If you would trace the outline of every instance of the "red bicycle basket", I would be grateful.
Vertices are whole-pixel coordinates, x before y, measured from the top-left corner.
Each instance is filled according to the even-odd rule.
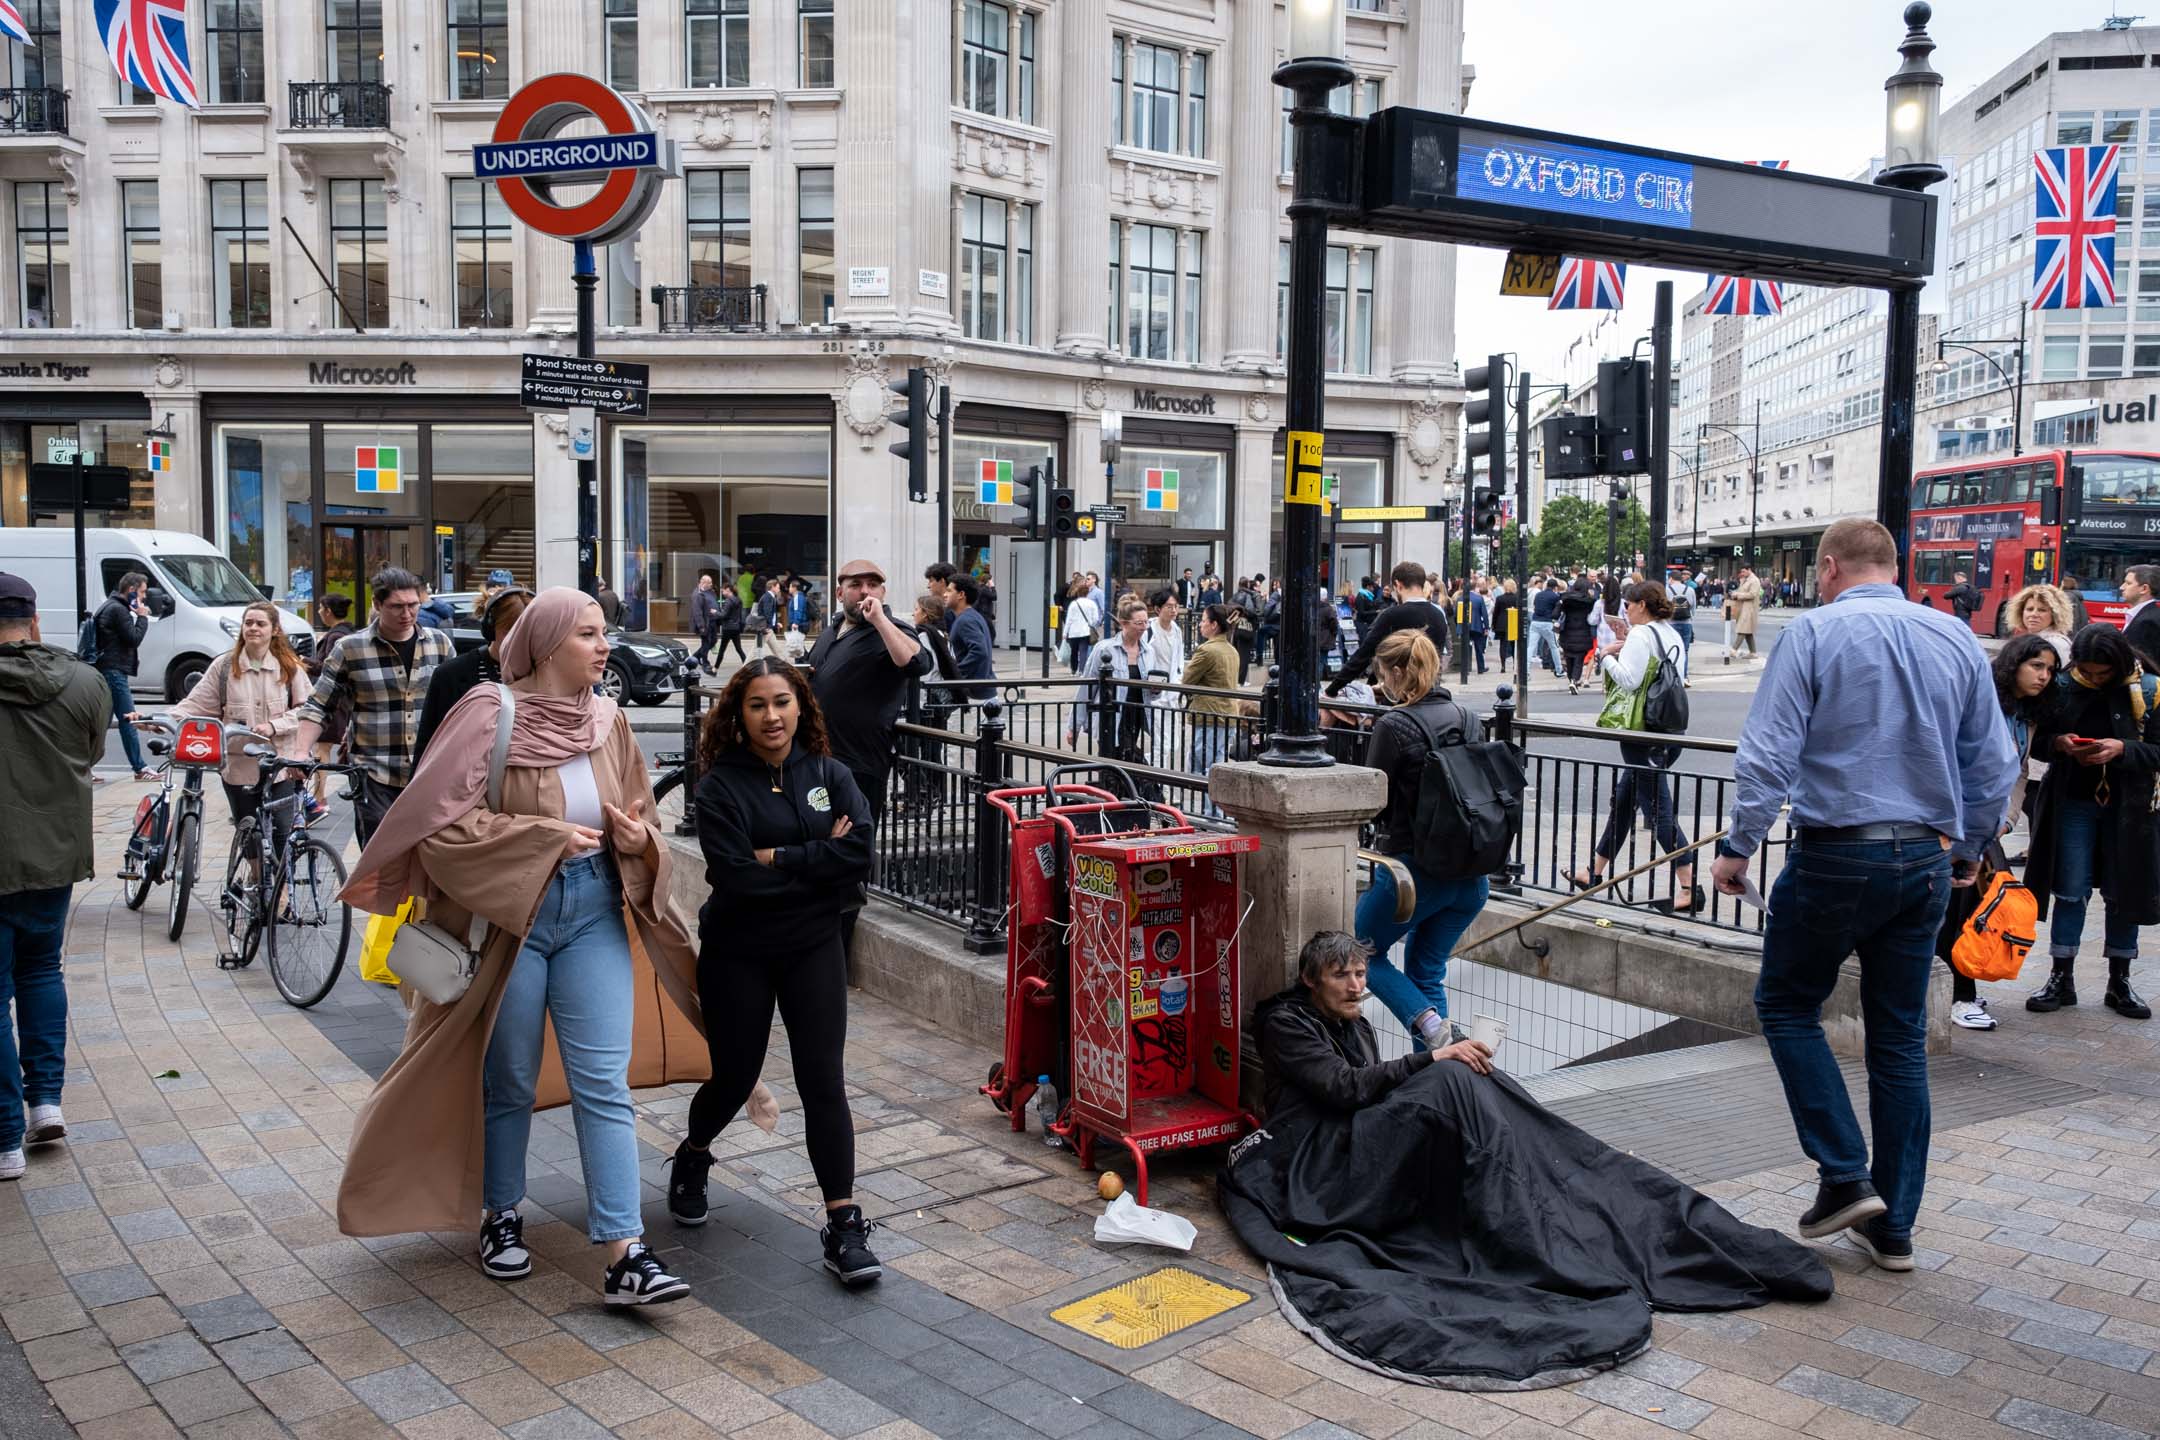
[[[173,753],[176,763],[191,767],[215,768],[222,764],[222,729],[218,721],[207,719],[190,719],[182,724],[176,740]]]

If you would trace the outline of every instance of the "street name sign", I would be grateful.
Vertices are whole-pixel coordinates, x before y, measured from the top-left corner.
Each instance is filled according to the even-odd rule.
[[[1125,523],[1128,518],[1128,506],[1114,504],[1091,506],[1089,513],[1097,522],[1110,523]]]
[[[521,405],[529,410],[566,411],[579,406],[618,415],[645,416],[648,412],[649,366],[644,364],[528,352],[522,356]]]
[[[1345,506],[1340,508],[1340,518],[1344,523],[1397,522],[1414,522],[1437,521],[1444,518],[1445,507],[1437,505],[1384,505],[1361,507]]]

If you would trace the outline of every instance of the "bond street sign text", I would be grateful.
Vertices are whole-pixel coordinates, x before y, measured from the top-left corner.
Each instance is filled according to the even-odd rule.
[[[648,414],[649,366],[644,364],[526,352],[521,358],[521,405],[529,410],[560,411],[583,406],[613,414],[641,416]]]

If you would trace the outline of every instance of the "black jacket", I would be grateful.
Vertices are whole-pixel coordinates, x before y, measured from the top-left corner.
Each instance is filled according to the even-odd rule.
[[[1449,650],[1449,628],[1445,611],[1439,603],[1428,601],[1403,601],[1382,610],[1369,629],[1364,632],[1356,650],[1326,689],[1329,695],[1339,695],[1344,686],[1366,674],[1382,642],[1390,635],[1403,629],[1422,629],[1432,641],[1444,664]]]
[[[1587,586],[1562,592],[1558,609],[1558,636],[1564,649],[1586,653],[1595,646],[1596,632],[1589,617],[1599,597]]]
[[[2125,628],[2125,635],[2134,649],[2151,665],[2160,665],[2160,602],[2154,602],[2141,607]]]
[[[96,616],[96,631],[98,651],[98,670],[115,671],[131,676],[138,674],[138,647],[148,631],[148,617],[135,615],[128,601],[115,592],[100,607]]]
[[[484,683],[492,683],[501,680],[500,667],[489,645],[484,645],[437,666],[430,676],[415,741],[414,760],[416,766],[436,730],[454,707],[469,691]]]
[[[1406,855],[1415,851],[1415,811],[1426,759],[1432,747],[1426,727],[1439,739],[1460,731],[1468,744],[1484,740],[1481,722],[1465,707],[1455,703],[1446,689],[1437,684],[1420,701],[1387,712],[1374,723],[1364,764],[1388,776],[1389,790],[1387,805],[1375,822],[1375,848],[1388,855]]]
[[[1334,1020],[1315,1007],[1309,989],[1300,981],[1257,1005],[1254,1020],[1263,1067],[1267,1130],[1279,1137],[1321,1118],[1350,1112],[1370,1105],[1434,1062],[1432,1052],[1420,1046],[1402,1058],[1379,1062],[1373,1028],[1362,1016],[1348,1021]]]
[[[701,587],[692,593],[690,604],[690,620],[692,632],[703,638],[719,630],[722,610],[719,589],[707,590]]]
[[[1954,587],[1947,592],[1945,598],[1957,616],[1962,620],[1969,621],[1982,602],[1983,594],[1968,582]]]
[[[695,793],[697,831],[711,893],[700,914],[701,944],[739,945],[745,938],[780,939],[797,946],[812,938],[837,934],[843,911],[860,906],[859,885],[869,877],[873,855],[873,827],[869,804],[848,768],[833,757],[810,754],[797,746],[783,764],[775,791],[773,771],[746,747],[727,752],[702,776]],[[833,822],[844,813],[854,824],[845,838],[829,838]],[[753,851],[779,848],[773,865],[759,864]]]
[[[1562,592],[1557,590],[1541,588],[1532,596],[1531,618],[1535,621],[1551,622],[1557,618],[1559,605]]]
[[[2110,797],[2102,813],[2093,878],[2106,903],[2109,916],[2141,925],[2160,924],[2160,817],[2153,808],[2155,786],[2160,777],[2160,703],[2148,707],[2141,727],[2135,720],[2127,687],[2118,683],[2105,693],[2110,726],[2101,734],[2078,723],[2077,717],[2086,711],[2093,694],[2066,676],[2048,696],[2036,723],[2032,756],[2050,762],[2036,801],[2024,880],[2036,898],[2040,918],[2047,918],[2060,848],[2061,813],[2065,798],[2091,776],[2091,769],[2053,751],[2055,737],[2065,733],[2083,733],[2089,738],[2113,738],[2124,742],[2124,756],[2104,767]]]

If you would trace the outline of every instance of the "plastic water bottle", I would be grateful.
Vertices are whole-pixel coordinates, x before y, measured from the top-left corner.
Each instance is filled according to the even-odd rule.
[[[1045,1144],[1052,1148],[1063,1148],[1064,1140],[1052,1130],[1051,1126],[1058,1118],[1061,1108],[1060,1098],[1048,1075],[1038,1075],[1036,1094],[1033,1099]]]

